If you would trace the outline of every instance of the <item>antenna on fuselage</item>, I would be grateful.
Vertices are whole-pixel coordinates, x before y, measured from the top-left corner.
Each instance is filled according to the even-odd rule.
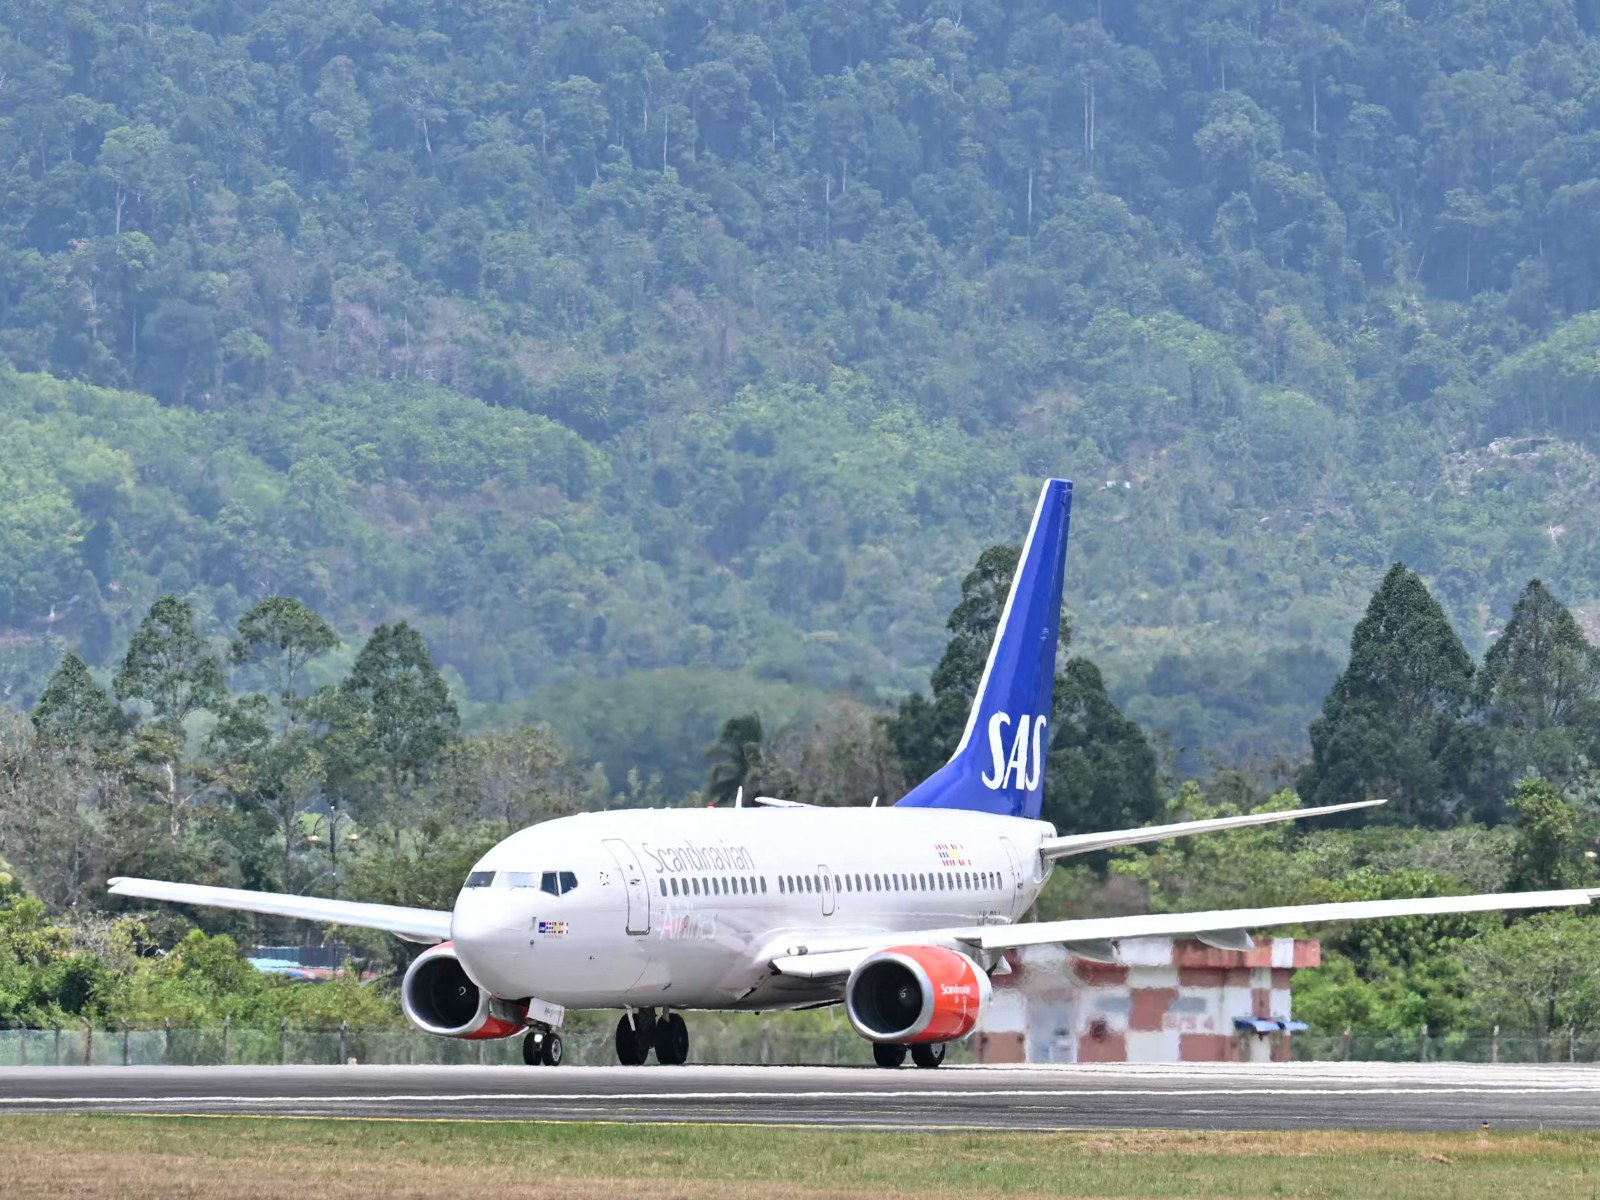
[[[876,795],[873,798],[869,807],[877,808],[880,797]]]
[[[742,784],[736,791],[735,808],[742,808],[743,792]]]

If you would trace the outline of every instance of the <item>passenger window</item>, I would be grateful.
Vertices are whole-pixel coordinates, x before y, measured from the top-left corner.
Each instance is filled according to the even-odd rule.
[[[760,890],[763,895],[767,892],[767,886],[765,877],[760,877],[759,884],[760,882]]]
[[[667,896],[667,884],[665,878],[658,880],[661,896]]]
[[[814,877],[804,877],[805,887],[808,893],[814,893],[816,889]]]
[[[834,877],[834,885],[835,891],[841,890],[841,881],[840,876],[836,875]]]
[[[857,874],[855,877],[855,884],[856,890],[863,890],[863,882],[861,874]]]
[[[464,886],[468,888],[484,888],[492,886],[495,872],[491,871],[473,871],[469,875]]]
[[[701,893],[699,878],[695,878],[691,881],[692,885],[693,894],[697,896]]]
[[[678,895],[678,883],[675,877],[671,881],[671,895],[675,896]]]

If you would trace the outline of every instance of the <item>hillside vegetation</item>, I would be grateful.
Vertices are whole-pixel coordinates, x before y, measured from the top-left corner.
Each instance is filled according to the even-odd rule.
[[[0,486],[0,688],[29,706],[66,648],[109,670],[156,595],[188,594],[216,637],[266,594],[297,595],[354,643],[377,623],[405,618],[421,631],[468,708],[514,704],[585,748],[626,743],[623,720],[700,696],[640,752],[604,750],[614,784],[631,765],[690,779],[720,717],[752,708],[786,718],[838,690],[878,704],[927,680],[961,577],[984,545],[1018,537],[1040,476],[1079,481],[1069,586],[1075,633],[1129,713],[1168,738],[1186,766],[1284,746],[1299,753],[1365,600],[1396,557],[1424,576],[1476,657],[1535,574],[1579,612],[1600,601],[1596,274],[1600,242],[1600,49],[1593,6],[1556,0],[1269,3],[895,2],[268,0],[84,0],[67,7],[0,0]]]

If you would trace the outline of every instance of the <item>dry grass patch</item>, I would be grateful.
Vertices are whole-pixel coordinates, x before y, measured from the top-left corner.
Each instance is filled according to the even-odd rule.
[[[1043,1134],[871,1132],[716,1126],[625,1126],[570,1123],[345,1121],[77,1116],[0,1117],[0,1196],[22,1200],[92,1197],[125,1200],[406,1200],[479,1194],[540,1200],[617,1200],[639,1196],[664,1200],[776,1200],[797,1195],[829,1200],[987,1194],[1091,1198],[1184,1197],[1250,1200],[1281,1197],[1495,1200],[1600,1200],[1600,1135],[1519,1133],[1435,1135],[1330,1131],[1255,1133],[1124,1131]]]

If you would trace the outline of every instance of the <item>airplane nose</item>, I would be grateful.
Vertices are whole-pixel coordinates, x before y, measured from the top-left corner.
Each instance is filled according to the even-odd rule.
[[[503,891],[496,897],[463,894],[453,913],[451,933],[458,959],[469,977],[482,988],[497,996],[514,999],[531,993],[530,982],[525,978],[528,946],[528,921],[520,906]]]

